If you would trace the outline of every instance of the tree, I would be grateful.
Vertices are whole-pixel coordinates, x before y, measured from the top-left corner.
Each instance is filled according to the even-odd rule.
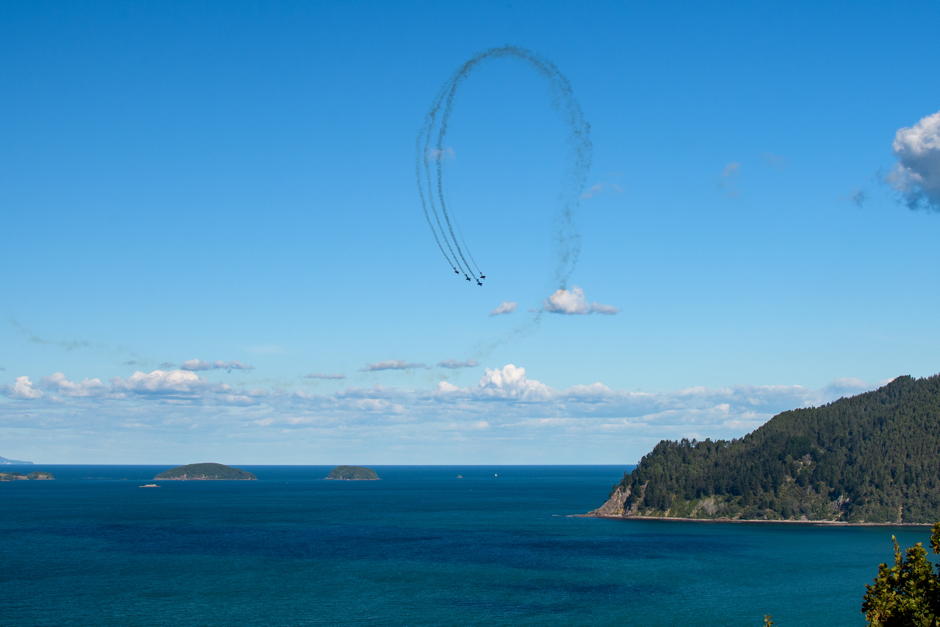
[[[935,569],[927,557],[927,552],[920,541],[908,549],[903,555],[896,538],[892,536],[894,547],[894,565],[880,564],[874,583],[867,586],[862,609],[870,625],[878,627],[912,626],[919,627],[940,627],[940,565]],[[940,521],[932,527],[930,543],[934,553],[940,554]]]

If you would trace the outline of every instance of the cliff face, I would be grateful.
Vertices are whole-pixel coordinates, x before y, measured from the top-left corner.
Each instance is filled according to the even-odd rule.
[[[940,376],[917,380],[902,376],[881,389],[816,408],[794,410],[779,414],[751,434],[735,441],[662,441],[613,490],[608,500],[591,515],[620,517],[643,516],[705,519],[825,521],[887,523],[929,523],[940,519]]]
[[[603,517],[621,517],[625,515],[625,502],[630,492],[630,488],[619,483],[614,489],[606,502],[598,508],[588,513],[588,515]]]

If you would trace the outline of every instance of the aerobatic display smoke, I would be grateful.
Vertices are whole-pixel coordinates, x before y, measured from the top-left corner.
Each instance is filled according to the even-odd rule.
[[[455,216],[448,208],[444,184],[445,158],[449,153],[446,142],[450,119],[460,86],[485,61],[508,58],[524,61],[548,82],[552,95],[552,104],[561,113],[568,130],[567,141],[571,154],[571,162],[559,193],[559,208],[555,238],[557,262],[553,278],[558,288],[565,288],[580,255],[580,238],[575,228],[574,217],[591,164],[592,148],[590,130],[568,80],[554,64],[531,51],[512,45],[485,50],[466,61],[443,86],[430,107],[416,141],[416,177],[423,213],[439,251],[453,272],[464,279],[482,285],[485,277],[463,237]]]

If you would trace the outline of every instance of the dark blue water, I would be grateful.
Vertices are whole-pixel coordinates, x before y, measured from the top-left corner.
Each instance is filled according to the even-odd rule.
[[[864,625],[859,609],[865,584],[872,580],[879,562],[891,559],[891,533],[906,545],[927,538],[927,529],[857,528],[596,520],[570,517],[601,504],[624,467],[376,467],[382,482],[322,481],[329,467],[244,467],[260,477],[257,482],[164,482],[160,489],[138,489],[164,467],[118,466],[36,466],[56,473],[57,481],[0,483],[0,625],[285,625],[373,623],[422,624],[492,624],[759,625],[767,612],[781,625]]]

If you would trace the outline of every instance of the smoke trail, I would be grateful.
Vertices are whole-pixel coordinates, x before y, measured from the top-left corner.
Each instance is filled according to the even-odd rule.
[[[429,203],[441,236],[447,242],[455,260],[459,259],[465,268],[472,265],[466,261],[468,256],[479,273],[479,268],[463,238],[456,236],[454,226],[456,220],[450,215],[445,198],[443,159],[437,158],[432,174],[428,156],[432,153],[440,156],[444,154],[450,118],[459,88],[481,63],[490,59],[513,58],[526,62],[549,83],[552,93],[552,105],[562,113],[569,131],[567,139],[572,155],[572,162],[559,196],[560,210],[556,219],[557,224],[555,238],[557,257],[554,279],[558,287],[565,288],[580,255],[581,243],[574,222],[574,215],[590,169],[592,146],[590,138],[590,126],[585,119],[568,80],[553,63],[526,49],[508,45],[481,52],[465,62],[444,85],[428,112],[417,143],[424,146],[417,159],[423,159],[429,201],[426,205],[424,186],[419,176],[418,184],[426,216]],[[437,133],[432,147],[432,137],[436,125]],[[438,231],[432,227],[435,237],[439,238]]]
[[[436,245],[447,262],[456,273],[457,271],[456,262],[452,260],[453,255],[452,250],[450,255],[445,250],[437,230],[432,223],[428,209],[428,205],[423,188],[420,182],[421,174],[420,162],[416,162],[416,176],[419,182],[418,187],[423,213],[429,227],[433,235]],[[417,149],[420,151],[421,147],[419,138]]]
[[[446,84],[435,100],[435,104],[427,114],[426,121],[418,140],[420,145],[423,136],[423,148],[417,159],[423,158],[424,170],[427,183],[427,197],[439,231],[456,263],[466,277],[475,273],[466,259],[455,235],[453,226],[445,206],[439,212],[434,187],[435,176],[433,178],[430,162],[433,153],[439,171],[442,167],[442,163],[445,156],[444,148],[431,148],[431,141],[432,134],[438,110],[447,90]],[[424,203],[424,193],[420,177],[418,183],[420,193]],[[444,218],[443,224],[441,218],[442,213]],[[445,232],[444,222],[447,227]]]

